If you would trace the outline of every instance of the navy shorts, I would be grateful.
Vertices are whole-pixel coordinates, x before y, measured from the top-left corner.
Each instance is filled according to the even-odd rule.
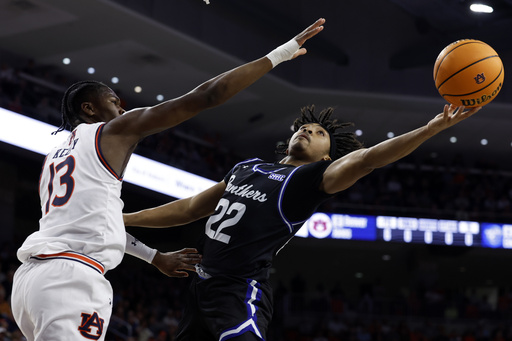
[[[265,340],[268,326],[271,320],[273,311],[272,290],[268,282],[258,282],[254,280],[228,276],[215,276],[208,279],[203,279],[195,275],[192,281],[187,294],[187,300],[182,320],[180,322],[177,333],[177,341],[188,341],[207,340],[223,341],[236,337],[236,340]]]

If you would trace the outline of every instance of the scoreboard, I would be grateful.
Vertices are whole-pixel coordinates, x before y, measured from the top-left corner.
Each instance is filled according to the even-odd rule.
[[[353,240],[395,242],[474,247],[503,248],[512,248],[512,225],[480,222],[406,217],[357,215],[339,214],[315,213],[304,224],[295,236],[306,238],[323,238]]]
[[[471,246],[476,246],[479,242],[479,232],[480,230],[479,223],[468,221],[443,220],[403,217],[376,216],[376,224],[379,240],[389,241],[412,242],[416,243],[450,245]]]

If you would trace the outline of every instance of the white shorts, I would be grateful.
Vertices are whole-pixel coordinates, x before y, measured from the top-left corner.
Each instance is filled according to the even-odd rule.
[[[112,310],[112,287],[102,274],[88,266],[72,260],[64,259],[52,259],[40,260],[32,259],[20,266],[14,276],[12,295],[12,309],[14,317],[20,329],[28,341],[36,341],[81,340],[85,339],[94,340],[104,340]]]

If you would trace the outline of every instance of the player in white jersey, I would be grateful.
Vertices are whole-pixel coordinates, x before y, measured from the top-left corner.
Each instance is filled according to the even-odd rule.
[[[121,179],[104,160],[100,146],[99,139],[105,123],[95,123],[93,124],[81,124],[59,145],[53,148],[44,160],[39,185],[42,215],[39,231],[29,236],[18,251],[18,255],[23,262],[42,253],[47,258],[51,254],[72,250],[82,253],[102,264],[100,273],[115,267],[120,263],[124,253],[126,241],[125,231],[120,227],[123,204],[121,197]],[[108,240],[108,249],[103,248]]]
[[[125,232],[122,214],[123,205],[120,195],[123,173],[133,151],[141,139],[174,126],[196,115],[201,111],[221,104],[262,77],[278,64],[306,53],[301,44],[323,30],[323,18],[319,20],[288,42],[263,57],[215,77],[182,96],[151,107],[139,108],[126,112],[120,105],[120,100],[113,90],[102,83],[94,81],[79,82],[71,86],[64,95],[62,103],[63,124],[58,131],[71,127],[72,132],[63,143],[52,150],[45,159],[40,180],[40,191],[42,214],[39,230],[28,237],[18,251],[18,257],[22,263],[14,278],[12,297],[12,309],[16,321],[27,339],[44,341],[85,339],[104,340],[112,308],[112,288],[103,275],[121,262],[125,252],[150,262],[167,275],[182,277],[188,275],[184,270],[193,270],[200,257],[192,248],[164,254],[146,247]]]

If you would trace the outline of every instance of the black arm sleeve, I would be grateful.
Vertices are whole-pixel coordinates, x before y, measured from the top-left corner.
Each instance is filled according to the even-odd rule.
[[[320,161],[301,166],[292,176],[285,190],[282,205],[284,215],[292,222],[298,222],[306,220],[312,215],[321,203],[334,196],[321,191],[319,187],[323,179],[323,175],[325,170],[333,161]]]

